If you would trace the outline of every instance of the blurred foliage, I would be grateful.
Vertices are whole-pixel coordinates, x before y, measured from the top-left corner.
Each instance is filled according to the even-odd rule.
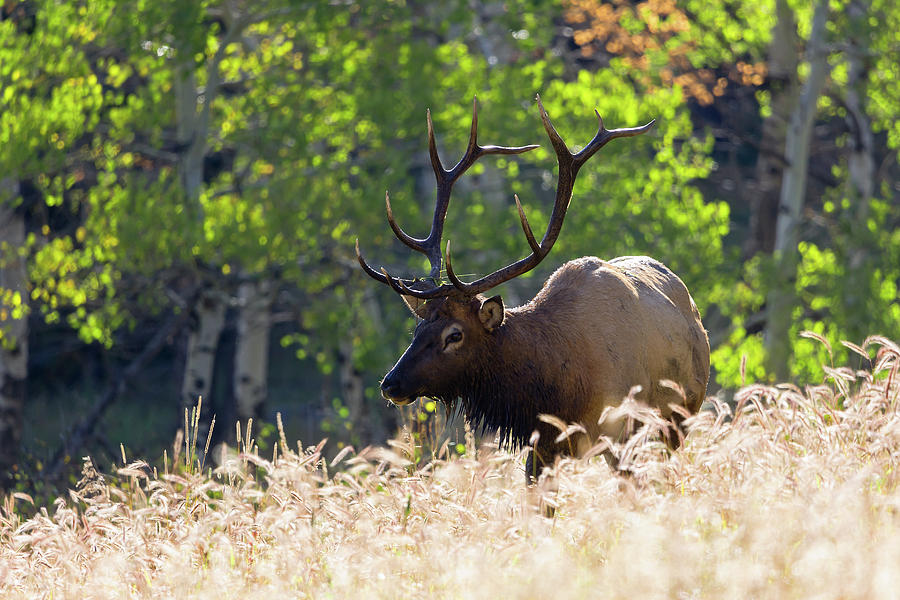
[[[37,20],[30,30],[11,17],[0,22],[0,172],[13,173],[31,189],[29,248],[32,308],[49,322],[68,323],[84,342],[112,347],[141,321],[177,305],[186,280],[200,281],[231,293],[242,278],[270,278],[280,284],[280,303],[296,317],[298,332],[281,341],[331,374],[338,341],[351,336],[359,368],[381,373],[407,344],[412,321],[393,292],[365,278],[354,262],[355,237],[370,262],[399,274],[424,274],[425,264],[395,240],[385,221],[381,195],[389,189],[397,221],[412,235],[423,235],[431,216],[433,194],[425,131],[425,109],[431,108],[442,161],[453,165],[465,148],[473,97],[477,96],[481,143],[543,145],[522,157],[489,157],[461,181],[448,213],[446,238],[453,239],[460,273],[479,274],[494,270],[527,253],[511,196],[518,193],[534,229],[543,231],[552,202],[556,168],[533,99],[537,92],[569,147],[584,145],[595,133],[594,107],[612,128],[658,121],[650,135],[612,143],[582,169],[563,235],[545,265],[500,290],[517,301],[527,299],[556,265],[579,255],[651,254],[664,261],[685,279],[703,313],[721,315],[712,361],[721,386],[766,378],[762,344],[752,320],[765,299],[771,266],[764,255],[743,260],[733,229],[734,199],[711,194],[701,184],[715,176],[714,135],[697,121],[697,108],[724,102],[735,87],[752,88],[761,120],[766,110],[766,56],[774,14],[771,2],[567,1],[449,2],[354,2],[122,0],[28,0]],[[793,372],[803,380],[816,378],[822,350],[797,334],[806,328],[827,337],[837,353],[842,337],[858,342],[870,332],[900,338],[900,254],[898,189],[884,180],[862,224],[856,221],[845,185],[836,185],[809,207],[817,229],[799,246],[798,305],[789,341],[795,347]],[[890,0],[873,0],[868,19],[844,19],[846,0],[832,2],[833,76],[820,119],[841,119],[842,39],[861,40],[869,52],[865,109],[885,150],[882,180],[896,161],[900,83],[897,61],[900,11]],[[198,190],[185,183],[184,114],[204,137],[203,179]],[[795,1],[798,24],[808,22],[809,2]],[[844,182],[847,169],[837,160],[832,179]],[[347,428],[336,404],[333,428]],[[22,310],[12,297],[5,305]]]
[[[685,96],[705,106],[724,95],[729,84],[761,86],[766,75],[765,45],[774,22],[774,2],[722,2],[712,6],[706,2],[692,0],[677,3],[672,0],[652,0],[634,3],[624,0],[601,2],[594,0],[568,0],[564,3],[566,20],[574,26],[573,39],[583,57],[614,56],[624,64],[631,78],[645,88],[677,86]]]

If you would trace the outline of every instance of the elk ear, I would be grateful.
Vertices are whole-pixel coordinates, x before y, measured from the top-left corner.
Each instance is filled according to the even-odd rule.
[[[405,304],[416,317],[421,319],[425,319],[425,306],[426,300],[420,299],[413,296],[401,295],[401,297]]]
[[[481,322],[487,331],[491,332],[497,327],[501,325],[505,316],[505,312],[503,302],[500,296],[496,296],[483,300],[479,309],[478,315]]]

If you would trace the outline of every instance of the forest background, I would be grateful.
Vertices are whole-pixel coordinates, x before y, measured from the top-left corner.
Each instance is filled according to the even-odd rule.
[[[461,272],[482,275],[527,253],[512,196],[517,193],[537,230],[546,224],[556,169],[533,99],[538,93],[564,139],[585,144],[595,132],[595,107],[610,128],[658,121],[651,134],[612,144],[583,168],[560,241],[536,271],[499,289],[509,306],[528,300],[557,265],[581,255],[651,254],[678,272],[693,293],[711,337],[713,373],[709,392],[726,395],[744,382],[822,381],[822,364],[869,366],[853,347],[871,333],[900,339],[900,184],[897,155],[900,144],[900,6],[889,0],[803,1],[541,0],[347,1],[4,0],[0,25],[0,472],[5,490],[71,483],[85,453],[101,466],[129,455],[158,458],[184,425],[184,410],[202,397],[201,431],[215,418],[214,441],[232,441],[235,421],[255,418],[261,447],[273,436],[274,414],[281,413],[288,436],[311,442],[329,436],[333,448],[384,442],[404,420],[425,424],[435,417],[433,402],[400,411],[381,400],[377,383],[408,342],[413,320],[392,290],[367,278],[355,262],[357,236],[370,262],[397,274],[424,274],[426,266],[395,239],[386,222],[381,196],[390,189],[394,213],[405,230],[420,236],[428,226],[434,191],[425,133],[425,111],[430,108],[445,164],[462,155],[476,95],[481,142],[507,145],[542,144],[540,151],[482,162],[459,182],[446,223]]]

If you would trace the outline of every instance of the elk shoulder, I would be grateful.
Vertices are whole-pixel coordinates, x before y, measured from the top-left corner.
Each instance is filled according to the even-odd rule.
[[[680,405],[695,413],[704,399],[709,370],[709,344],[697,308],[683,282],[663,264],[649,257],[622,257],[607,261],[594,257],[585,257],[565,263],[548,280],[541,291],[531,302],[509,313],[532,314],[537,322],[555,331],[544,333],[541,338],[553,337],[554,356],[545,356],[545,360],[566,372],[572,391],[583,391],[588,398],[559,399],[576,403],[583,411],[580,420],[592,434],[602,433],[619,438],[623,432],[616,422],[592,432],[605,407],[618,405],[634,386],[642,386],[637,398],[660,410],[665,418],[671,416],[670,404]],[[682,399],[672,388],[660,384],[660,380],[671,380],[684,387],[686,398]]]

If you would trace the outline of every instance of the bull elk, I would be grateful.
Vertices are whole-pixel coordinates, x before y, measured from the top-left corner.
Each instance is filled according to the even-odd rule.
[[[619,406],[635,385],[641,388],[635,397],[677,422],[679,414],[696,412],[704,398],[709,376],[709,343],[696,306],[684,283],[667,267],[650,257],[628,256],[606,261],[589,256],[567,262],[556,270],[533,299],[520,307],[506,308],[500,296],[488,297],[483,293],[536,267],[550,251],[559,236],[578,171],[585,162],[612,139],[644,134],[655,122],[640,127],[606,130],[598,111],[599,131],[581,151],[572,154],[552,124],[538,96],[540,116],[558,160],[559,173],[554,207],[544,237],[537,242],[517,196],[515,200],[530,255],[474,281],[464,282],[454,272],[448,239],[444,265],[448,282],[442,282],[441,238],[453,184],[480,157],[490,154],[520,154],[539,146],[480,146],[477,141],[477,107],[474,103],[469,143],[460,163],[446,171],[437,152],[431,114],[427,113],[429,152],[437,183],[437,196],[430,234],[422,240],[408,235],[396,224],[387,193],[385,197],[388,222],[395,235],[411,249],[428,257],[431,267],[429,278],[403,279],[369,266],[355,246],[359,264],[368,275],[397,291],[418,319],[411,344],[380,384],[383,397],[398,405],[407,405],[419,397],[437,398],[453,408],[460,401],[466,417],[475,427],[497,431],[507,447],[531,444],[526,469],[530,477],[557,454],[581,454],[602,434],[619,441],[628,435],[624,419],[601,419],[605,408]],[[557,432],[541,415],[550,414],[565,422],[581,424],[585,432],[574,440],[556,441]]]

